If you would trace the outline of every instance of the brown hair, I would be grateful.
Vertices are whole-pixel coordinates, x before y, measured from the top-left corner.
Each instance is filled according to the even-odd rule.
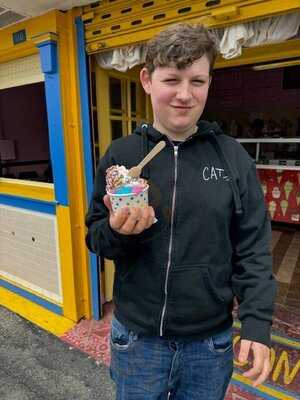
[[[207,28],[200,24],[178,23],[167,28],[155,36],[147,43],[145,66],[151,75],[157,66],[161,67],[170,65],[171,63],[175,64],[178,69],[183,69],[191,65],[196,60],[206,55],[209,61],[210,67],[210,74],[211,76],[214,64],[218,51],[217,39],[213,34],[209,32]]]

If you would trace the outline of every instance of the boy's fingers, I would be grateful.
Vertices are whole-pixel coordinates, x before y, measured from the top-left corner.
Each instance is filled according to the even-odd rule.
[[[265,379],[267,379],[271,369],[270,364],[270,362],[267,358],[264,363],[264,365],[261,373],[258,377],[253,384],[254,388],[255,387],[261,384],[267,380]]]
[[[106,194],[103,198],[103,201],[105,205],[109,211],[111,214],[112,212],[112,207],[111,202],[109,197],[110,196]]]
[[[136,233],[140,233],[146,229],[148,228],[148,224],[150,209],[149,211],[148,207],[142,210],[140,218],[136,225],[134,230],[135,232]]]
[[[146,207],[142,209],[138,207],[134,207],[130,209],[126,208],[122,208],[122,209],[110,214],[110,226],[115,230],[122,234],[128,235],[131,234],[138,234],[149,228],[153,223],[155,216],[154,211],[152,207]],[[107,208],[110,204],[110,199],[105,198],[104,201]]]
[[[127,219],[123,225],[121,231],[122,229],[122,233],[126,234],[130,234],[134,233],[134,231],[135,227],[139,220],[141,216],[141,209],[139,208],[134,207],[130,209],[130,214],[129,214]]]
[[[248,358],[251,345],[251,341],[242,339],[241,342],[240,346],[240,350],[238,360],[241,363],[246,362]]]
[[[122,208],[115,213],[110,215],[110,224],[112,228],[116,230],[120,230],[126,221],[129,215],[129,211],[128,208]]]

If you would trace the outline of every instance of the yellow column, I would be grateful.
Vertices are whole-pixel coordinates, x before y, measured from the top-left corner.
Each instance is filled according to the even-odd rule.
[[[88,253],[85,244],[85,230],[84,219],[87,205],[84,172],[83,150],[81,130],[80,107],[80,101],[77,71],[77,51],[76,44],[75,17],[80,14],[80,10],[71,10],[66,13],[58,15],[59,47],[59,63],[60,69],[64,132],[69,192],[70,229],[72,241],[72,252],[73,256],[72,265],[74,276],[77,312],[78,318],[83,317],[90,318],[91,314],[90,303],[90,290]],[[67,292],[72,289],[66,285],[64,289],[64,299],[66,300]],[[63,312],[67,312],[68,307],[67,302]]]

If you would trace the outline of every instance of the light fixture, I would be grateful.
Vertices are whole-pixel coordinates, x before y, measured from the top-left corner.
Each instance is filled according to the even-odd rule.
[[[296,60],[281,61],[273,63],[258,65],[253,66],[252,69],[256,71],[259,71],[273,69],[293,66],[300,65],[300,59],[294,59]]]

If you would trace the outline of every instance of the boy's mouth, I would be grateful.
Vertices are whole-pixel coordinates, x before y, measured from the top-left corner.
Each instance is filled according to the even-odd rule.
[[[170,106],[176,109],[183,110],[189,110],[193,108],[190,106],[176,106],[172,105]]]

